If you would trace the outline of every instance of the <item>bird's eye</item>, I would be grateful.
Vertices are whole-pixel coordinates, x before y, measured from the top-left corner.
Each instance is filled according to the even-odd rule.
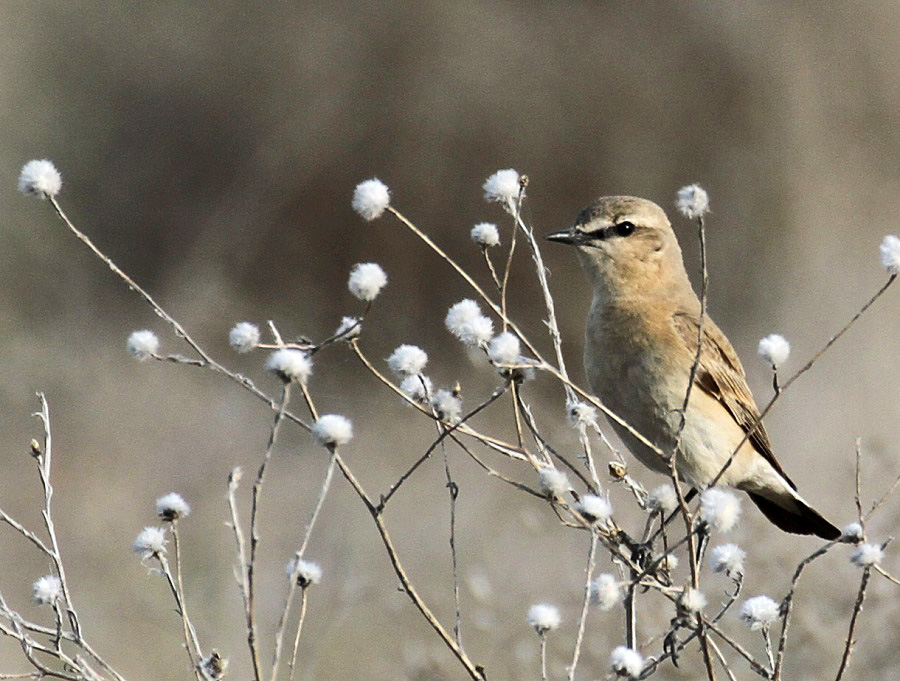
[[[628,221],[624,221],[619,223],[614,226],[614,230],[617,235],[623,237],[629,236],[635,232],[636,228],[632,222]]]

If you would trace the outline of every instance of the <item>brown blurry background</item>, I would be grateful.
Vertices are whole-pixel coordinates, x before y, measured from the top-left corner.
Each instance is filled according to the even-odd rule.
[[[167,353],[188,351],[159,319],[63,229],[46,204],[16,194],[16,174],[29,158],[52,158],[65,178],[61,202],[74,220],[218,358],[274,393],[276,384],[261,371],[264,355],[236,356],[227,346],[227,332],[236,321],[276,320],[284,334],[323,338],[360,305],[346,292],[346,274],[355,261],[379,261],[391,279],[365,326],[364,349],[379,361],[401,342],[418,343],[431,354],[430,374],[444,386],[459,379],[472,406],[498,382],[484,362],[473,363],[442,327],[445,308],[469,293],[463,283],[392,218],[364,224],[349,208],[353,185],[375,174],[391,187],[395,205],[487,282],[468,230],[476,221],[498,221],[507,242],[510,219],[482,200],[480,184],[495,169],[512,167],[530,176],[526,215],[540,233],[568,225],[581,206],[600,194],[629,193],[654,199],[670,211],[678,187],[696,180],[709,190],[713,211],[708,223],[711,312],[742,355],[758,400],[768,399],[770,374],[755,354],[758,338],[779,331],[794,345],[787,371],[797,369],[884,280],[877,251],[882,235],[900,230],[900,5],[890,2],[541,3],[334,3],[49,2],[0,4],[0,183],[4,216],[0,233],[0,417],[4,438],[0,506],[37,528],[39,488],[26,449],[37,430],[35,390],[47,392],[54,426],[57,523],[75,600],[89,638],[130,679],[188,678],[176,617],[163,585],[130,552],[131,541],[153,518],[153,499],[174,489],[194,506],[185,527],[188,600],[205,648],[216,647],[232,659],[232,679],[249,675],[224,497],[227,472],[237,464],[256,470],[272,417],[260,403],[230,383],[190,368],[136,363],[125,352],[125,337],[137,327],[156,330]],[[565,622],[550,644],[550,675],[561,679],[574,635],[586,549],[583,535],[561,529],[547,506],[484,478],[459,451],[449,451],[461,487],[459,529],[465,644],[492,679],[538,677],[537,640],[523,620],[532,602],[559,604]],[[852,485],[855,440],[862,438],[864,499],[879,495],[898,472],[898,292],[892,290],[782,401],[766,421],[780,456],[805,495],[841,526],[855,518]],[[314,589],[300,653],[299,679],[461,679],[461,670],[400,592],[367,514],[338,477],[307,554],[325,568],[323,583]],[[384,489],[428,445],[433,431],[373,380],[344,349],[320,356],[311,386],[321,408],[351,416],[357,436],[345,454],[372,494]],[[261,632],[268,647],[284,588],[283,565],[296,548],[324,471],[325,456],[304,434],[288,428],[276,454],[263,508]],[[834,674],[860,574],[841,548],[810,568],[799,590],[787,674],[802,681]],[[415,581],[446,624],[452,624],[446,498],[441,460],[435,458],[394,501],[386,517]],[[729,539],[750,549],[745,595],[783,596],[793,566],[819,544],[779,533],[745,500],[745,521]],[[880,578],[872,581],[851,678],[889,679],[900,674],[896,640],[897,591]],[[581,378],[581,326],[590,295],[570,251],[550,245],[544,248],[573,375]],[[2,594],[30,616],[47,618],[28,604],[31,582],[50,569],[21,539],[2,527]],[[592,613],[580,678],[602,678],[610,649],[623,641],[619,613]],[[526,388],[544,429],[561,447],[575,448],[556,385],[543,378]],[[547,351],[530,261],[524,254],[514,265],[511,309]],[[660,600],[645,600],[641,638],[657,634],[672,614]],[[868,529],[879,541],[896,530],[900,499],[894,499]],[[694,229],[672,215],[693,275],[698,268]],[[637,531],[642,520],[619,489],[612,496],[624,524]],[[0,672],[23,669],[21,652],[0,640]],[[478,424],[508,435],[508,407],[497,407]],[[731,616],[725,624],[760,656],[761,645]],[[704,590],[715,604],[725,580],[707,574]],[[659,678],[695,678],[688,660],[683,671],[666,665]],[[661,481],[634,467],[648,487]],[[752,673],[736,660],[740,679]]]

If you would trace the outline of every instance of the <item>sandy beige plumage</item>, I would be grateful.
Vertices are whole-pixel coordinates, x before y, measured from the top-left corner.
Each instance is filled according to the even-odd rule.
[[[664,212],[656,204],[640,198],[619,196],[601,198],[580,212],[572,228],[549,235],[548,239],[574,245],[595,293],[586,325],[585,368],[592,391],[612,410],[665,453],[673,449],[690,372],[696,355],[700,306],[686,273],[679,244]],[[700,490],[714,479],[742,439],[757,421],[759,413],[746,381],[744,370],[729,341],[710,318],[704,319],[701,357],[676,459],[680,476]],[[761,423],[746,441],[718,483],[746,491],[769,520],[785,531],[836,539],[841,532],[806,503],[777,460]],[[622,426],[613,424],[622,439],[638,460],[656,472],[667,473],[667,462]]]

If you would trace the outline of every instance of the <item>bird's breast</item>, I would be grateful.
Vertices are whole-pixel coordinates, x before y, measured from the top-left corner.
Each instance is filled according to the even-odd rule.
[[[585,348],[585,367],[591,389],[603,402],[635,428],[660,445],[667,443],[678,420],[689,373],[690,359],[685,359],[685,349],[668,312],[657,309],[647,310],[644,305],[632,304],[622,306],[604,305],[595,301],[588,319]]]

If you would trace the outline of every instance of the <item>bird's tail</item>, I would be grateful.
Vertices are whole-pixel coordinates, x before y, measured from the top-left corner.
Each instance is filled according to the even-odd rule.
[[[782,530],[790,533],[808,535],[815,535],[827,540],[835,540],[841,536],[841,531],[811,507],[801,498],[795,494],[790,496],[782,495],[776,500],[762,496],[757,493],[749,493],[750,498],[770,521]]]

